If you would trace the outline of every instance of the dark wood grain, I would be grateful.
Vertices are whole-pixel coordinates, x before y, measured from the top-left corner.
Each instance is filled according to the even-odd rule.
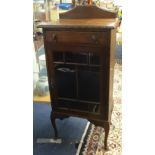
[[[46,41],[53,43],[66,43],[73,44],[71,43],[82,44],[93,44],[102,45],[104,44],[104,40],[106,33],[104,32],[100,33],[102,32],[88,32],[90,33],[85,32],[81,32],[73,31],[75,32],[69,31],[49,31],[47,32],[46,33]]]
[[[67,12],[63,13],[60,14],[60,19],[84,19],[99,18],[116,18],[117,16],[117,12],[112,12],[105,10],[102,9],[96,6],[92,5],[87,5],[81,6],[82,5],[78,6]],[[90,1],[89,3],[91,3]]]

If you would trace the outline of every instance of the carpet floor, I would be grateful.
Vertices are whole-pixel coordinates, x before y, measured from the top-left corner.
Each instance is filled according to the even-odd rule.
[[[84,130],[87,123],[87,120],[79,118],[72,117],[62,120],[57,119],[56,122],[59,134],[59,137],[62,138],[62,142],[61,144],[51,143],[37,143],[37,139],[43,138],[50,139],[54,137],[54,131],[51,125],[50,119],[50,115],[51,109],[50,104],[44,103],[34,103],[33,106],[33,155],[75,155],[77,150],[76,145],[80,140],[82,136]]]

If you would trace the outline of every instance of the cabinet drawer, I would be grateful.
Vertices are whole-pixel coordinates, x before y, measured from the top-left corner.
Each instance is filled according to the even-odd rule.
[[[99,45],[103,45],[105,40],[106,40],[106,32],[80,32],[64,31],[46,31],[45,38],[46,41],[54,43],[64,43],[73,44],[71,43],[76,44],[86,44]]]

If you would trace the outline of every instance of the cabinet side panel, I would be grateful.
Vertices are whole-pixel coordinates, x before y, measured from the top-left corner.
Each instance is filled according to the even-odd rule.
[[[52,107],[53,109],[55,105],[53,104],[57,103],[57,92],[55,78],[54,70],[53,57],[53,52],[52,45],[51,43],[46,41],[46,33],[47,33],[49,32],[45,29],[43,29],[44,35],[44,46],[45,50],[46,64],[47,71],[48,77],[48,82],[50,94],[50,98]],[[55,88],[55,92],[54,90]]]
[[[114,73],[114,69],[115,57],[116,41],[116,29],[112,29],[114,30],[111,30],[111,34],[110,45],[110,71],[109,75],[110,73],[109,78],[109,121],[111,120],[111,116],[113,108],[113,89]]]

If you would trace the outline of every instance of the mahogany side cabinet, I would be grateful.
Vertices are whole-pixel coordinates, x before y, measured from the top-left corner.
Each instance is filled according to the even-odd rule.
[[[119,23],[116,13],[107,11],[94,6],[88,5],[90,6],[78,6],[68,12],[60,14],[60,20],[43,23],[38,27],[43,28],[44,42],[46,61],[50,94],[52,103],[51,102],[52,109],[50,118],[55,132],[55,137],[58,138],[58,132],[56,126],[55,119],[58,118],[62,119],[71,116],[85,118],[87,119],[95,125],[104,127],[105,134],[104,145],[106,150],[108,146],[107,141],[108,135],[110,127],[111,117],[113,106],[112,96],[113,92],[113,82],[114,60],[116,33],[116,29]]]

